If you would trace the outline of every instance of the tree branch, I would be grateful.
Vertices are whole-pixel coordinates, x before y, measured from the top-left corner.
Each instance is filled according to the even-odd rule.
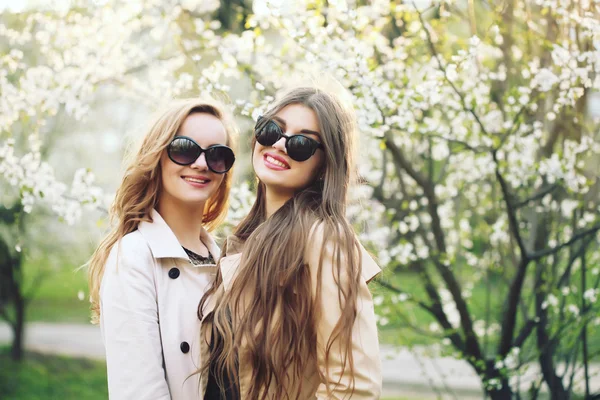
[[[407,172],[423,190],[428,200],[428,210],[431,217],[431,226],[435,240],[438,254],[446,255],[446,245],[440,219],[437,209],[438,206],[433,183],[420,173],[414,169],[401,150],[393,141],[390,134],[386,133],[385,143],[389,150],[396,165]],[[456,305],[461,318],[461,325],[466,337],[466,353],[481,361],[483,356],[477,338],[474,332],[472,321],[459,284],[452,272],[439,260],[433,260],[436,268],[451,294]],[[425,281],[426,289],[432,301],[442,303],[433,283]]]
[[[564,285],[571,272],[573,264],[574,264],[575,260],[585,253],[587,247],[594,239],[592,236],[585,241],[575,253],[571,255],[566,268],[557,283],[556,286],[557,289]]]
[[[513,347],[517,347],[518,348],[522,347],[522,346],[533,330],[533,329],[537,324],[534,319],[529,319],[525,324],[519,333],[519,334],[513,343]]]
[[[529,263],[527,259],[522,257],[521,261],[517,268],[517,274],[511,285],[509,290],[508,301],[503,318],[501,336],[498,353],[501,357],[505,357],[508,353],[513,343],[513,337],[516,321],[517,308],[520,300],[521,290],[524,280],[527,267]]]
[[[500,169],[496,151],[492,151],[492,156],[496,165],[495,172],[496,177],[500,185],[508,217],[510,231],[516,241],[520,251],[522,259],[528,259],[528,254],[524,242],[519,230],[519,226],[514,207],[511,200],[512,196],[509,192],[508,185],[500,172]]]
[[[493,159],[496,165],[495,174],[500,185],[508,217],[510,230],[513,237],[516,241],[520,251],[520,255],[521,259],[517,267],[517,273],[509,289],[508,302],[504,312],[503,319],[501,337],[498,352],[502,358],[507,355],[513,343],[514,330],[516,325],[517,309],[520,302],[521,292],[524,281],[526,275],[526,271],[530,261],[524,242],[519,230],[518,223],[514,207],[512,204],[508,186],[501,173],[497,157],[497,151],[492,152]]]
[[[374,282],[387,289],[397,294],[404,294],[408,296],[407,301],[411,302],[417,305],[425,310],[435,316],[435,310],[423,302],[415,299],[411,296],[405,291],[399,288],[385,280],[381,279],[375,279]]]
[[[527,205],[531,202],[541,199],[559,187],[559,185],[557,184],[552,184],[533,195],[533,196],[518,203],[513,204],[514,209],[519,209]]]
[[[432,137],[438,138],[446,141],[452,143],[458,144],[475,153],[481,153],[486,151],[490,151],[492,149],[486,148],[474,147],[471,145],[463,141],[456,139],[449,138],[439,134],[428,133],[425,135]]]
[[[595,234],[596,232],[600,231],[600,225],[597,225],[589,229],[576,234],[568,241],[551,248],[535,252],[530,255],[530,260],[538,260],[542,258],[556,253],[565,247],[569,246],[579,240],[591,234]]]
[[[432,39],[431,34],[428,29],[424,20],[422,12],[418,9],[414,3],[412,3],[417,13],[422,26],[426,34],[427,42],[433,57],[437,61],[439,69],[443,72],[445,80],[452,88],[454,92],[458,95],[460,99],[464,109],[470,113],[474,118],[482,131],[486,135],[488,135],[487,131],[485,127],[481,121],[479,117],[473,108],[468,106],[466,102],[465,97],[448,77],[446,68],[442,63],[439,55],[436,49]]]
[[[391,131],[388,131],[385,135],[384,142],[386,146],[390,152],[392,156],[394,163],[404,169],[408,174],[417,184],[423,188],[429,186],[430,184],[426,177],[414,169],[411,164],[407,159],[402,151],[395,143],[391,135]]]
[[[442,254],[446,254],[446,246],[443,232],[437,209],[437,200],[433,183],[427,179],[424,175],[415,170],[402,151],[393,141],[390,134],[386,132],[385,144],[390,151],[395,164],[401,169],[405,170],[408,174],[423,190],[428,202],[427,206],[432,220],[431,225],[435,240],[438,252]]]

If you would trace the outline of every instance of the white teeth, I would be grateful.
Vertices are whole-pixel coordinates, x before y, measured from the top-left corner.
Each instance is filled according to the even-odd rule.
[[[267,156],[266,159],[269,163],[274,164],[278,166],[280,166],[284,168],[288,168],[288,166],[282,162],[270,156]]]
[[[184,180],[191,182],[203,184],[209,182],[208,180],[202,180],[194,178],[188,177],[184,177]]]

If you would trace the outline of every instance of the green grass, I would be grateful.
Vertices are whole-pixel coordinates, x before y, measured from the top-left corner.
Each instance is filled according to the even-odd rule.
[[[389,318],[388,324],[379,328],[379,335],[381,343],[404,346],[438,344],[441,340],[441,332],[434,333],[430,332],[430,326],[434,321],[432,316],[414,303],[409,301],[391,304],[387,302],[375,308],[380,315],[385,308],[391,308],[391,312],[385,315]],[[473,288],[471,297],[467,298],[468,308],[474,321],[484,321],[489,312],[489,320],[499,324],[507,299],[508,286],[498,278],[492,278],[490,283],[483,281],[477,282]],[[415,298],[421,300],[428,304],[429,300],[419,276],[414,273],[407,272],[384,278],[396,286],[408,291]],[[594,361],[598,362],[600,351],[600,326],[590,322],[587,327],[588,343],[590,354],[594,354]],[[567,328],[560,335],[563,346],[568,351],[571,346],[576,346],[581,327],[579,323],[574,323],[570,329],[567,323]],[[550,311],[550,318],[555,325],[565,325],[562,316],[554,311],[562,309],[557,307]],[[527,286],[523,291],[522,295],[526,297],[530,315],[534,314],[531,290]],[[375,297],[386,295],[386,290],[376,284],[369,285]],[[494,351],[500,332],[498,330],[491,334],[489,350]],[[579,293],[569,294],[569,304],[574,303],[579,305]],[[599,278],[590,274],[588,287]],[[573,284],[579,283],[579,270],[572,279]],[[518,320],[519,327],[523,324],[521,309],[519,309]],[[565,312],[563,307],[564,318],[572,318],[569,312]],[[422,332],[415,331],[411,326],[419,328]],[[533,341],[536,335],[532,335],[528,341]]]
[[[10,358],[8,349],[4,347],[0,349],[0,397],[7,399],[32,400],[67,400],[71,399],[104,400],[108,398],[108,393],[106,379],[106,363],[84,359],[76,359],[57,356],[52,356],[35,353],[26,353],[25,359],[20,363],[13,362]]]
[[[74,268],[64,268],[45,277],[37,290],[27,310],[27,321],[59,322],[82,323],[89,323],[89,303],[88,299],[89,295],[87,288],[87,277],[84,270],[75,271]],[[84,299],[80,301],[78,295],[81,290],[84,295]]]
[[[99,400],[104,400],[108,398],[108,393],[106,381],[106,365],[102,362],[84,359],[45,355],[37,353],[26,353],[25,359],[20,363],[13,362],[9,356],[9,349],[5,347],[0,347],[0,394],[2,399],[29,400],[68,400],[72,399]],[[422,400],[415,397],[386,397],[382,400]]]

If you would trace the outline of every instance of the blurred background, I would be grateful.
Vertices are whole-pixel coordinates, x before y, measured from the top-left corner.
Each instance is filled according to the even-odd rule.
[[[377,258],[385,273],[370,285],[376,303],[384,369],[385,399],[600,399],[599,233],[600,103],[600,2],[591,0],[454,0],[450,1],[334,0],[126,0],[88,0],[20,1],[0,0],[0,399],[107,399],[104,353],[98,328],[90,324],[85,264],[109,224],[107,210],[119,181],[125,152],[143,134],[152,115],[171,98],[210,94],[228,102],[242,130],[228,222],[216,232],[221,241],[246,211],[253,200],[253,174],[248,161],[250,135],[255,119],[282,86],[299,81],[317,82],[339,92],[355,108],[360,125],[359,178],[348,213],[363,243]]]

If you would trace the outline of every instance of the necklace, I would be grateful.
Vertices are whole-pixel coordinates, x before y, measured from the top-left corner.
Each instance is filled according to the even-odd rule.
[[[198,266],[196,265],[216,264],[212,254],[209,253],[208,257],[203,256],[196,253],[182,246],[184,250],[190,259],[190,260],[192,264]]]

